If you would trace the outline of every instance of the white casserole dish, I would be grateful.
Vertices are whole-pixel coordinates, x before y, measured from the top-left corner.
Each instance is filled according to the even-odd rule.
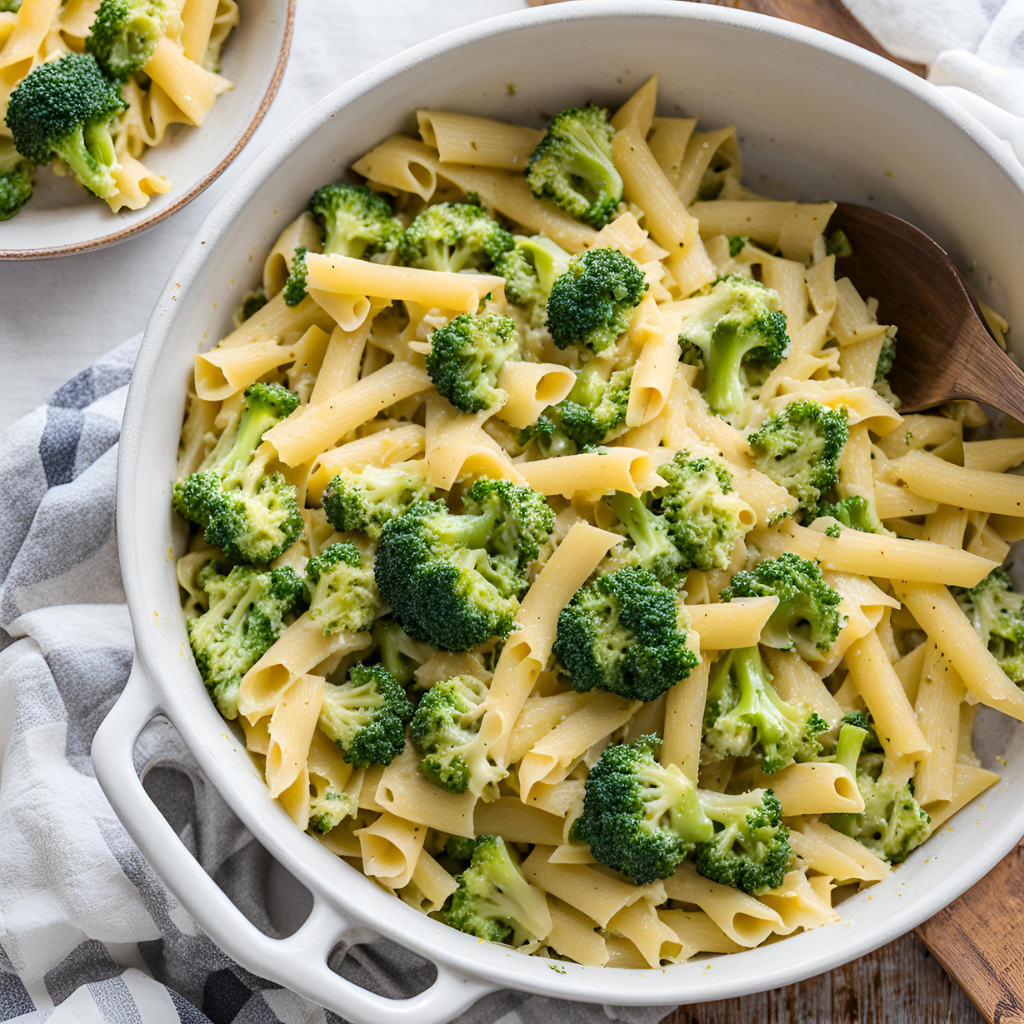
[[[415,105],[536,122],[538,113],[582,102],[616,103],[657,70],[663,111],[697,114],[705,127],[739,122],[750,185],[784,198],[829,198],[873,204],[912,220],[946,246],[983,296],[1017,324],[1024,324],[1024,289],[1012,289],[1024,256],[1024,175],[997,139],[934,88],[863,50],[795,25],[717,7],[648,0],[598,1],[533,10],[482,23],[410,50],[336,91],[278,138],[219,203],[185,251],[149,324],[129,395],[120,449],[118,515],[120,553],[138,653],[127,689],[97,734],[92,753],[98,778],[121,819],[148,859],[205,931],[242,965],[323,1004],[356,1024],[440,1024],[497,986],[612,1005],[676,1004],[735,996],[790,984],[863,955],[928,919],[986,873],[1024,834],[1024,731],[997,715],[984,715],[976,733],[985,762],[1003,772],[1006,780],[964,811],[886,880],[842,905],[842,923],[734,956],[702,959],[661,970],[623,971],[565,964],[565,974],[550,970],[549,962],[484,943],[419,915],[296,830],[209,699],[192,664],[175,582],[170,498],[186,383],[195,353],[226,333],[232,310],[255,281],[262,256],[315,187],[341,174],[355,158],[394,131],[412,128]],[[313,915],[292,938],[271,940],[249,924],[194,861],[143,792],[131,760],[135,738],[151,717],[161,711],[171,719],[214,784],[255,835],[314,895]],[[411,1000],[392,1001],[361,990],[329,970],[324,958],[337,945],[376,936],[390,938],[438,964],[437,983]]]

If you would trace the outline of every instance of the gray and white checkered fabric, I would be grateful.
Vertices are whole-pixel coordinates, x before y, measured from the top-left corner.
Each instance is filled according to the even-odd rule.
[[[250,974],[232,961],[206,937],[156,876],[113,814],[94,778],[89,752],[93,734],[125,684],[132,661],[132,634],[118,564],[114,518],[117,440],[131,369],[139,343],[136,337],[72,380],[0,438],[0,523],[0,757],[0,1020],[137,1024],[178,1020],[185,1024],[314,1024],[339,1018],[283,988]],[[250,919],[269,934],[280,934],[307,896],[256,842],[201,774],[173,728],[156,722],[141,736],[135,762],[152,796],[195,856]],[[665,1010],[594,1007],[501,991],[481,1001],[460,1019],[465,1024],[591,1024],[609,1020],[656,1024]],[[409,995],[430,980],[426,963],[389,942],[353,949],[345,965],[345,975],[384,995]]]

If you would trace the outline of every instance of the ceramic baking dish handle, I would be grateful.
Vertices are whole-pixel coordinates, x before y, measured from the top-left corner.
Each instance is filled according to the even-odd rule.
[[[444,1024],[496,987],[458,973],[441,963],[436,964],[437,978],[428,989],[407,999],[390,999],[365,990],[332,971],[326,960],[334,949],[378,938],[375,932],[343,917],[335,908],[316,896],[311,914],[297,932],[284,939],[274,939],[259,931],[235,906],[191,854],[144,790],[134,765],[134,749],[141,730],[161,711],[137,659],[125,690],[98,729],[92,747],[92,759],[100,785],[119,818],[149,862],[204,931],[230,956],[251,972],[276,982],[334,1011],[353,1024]]]

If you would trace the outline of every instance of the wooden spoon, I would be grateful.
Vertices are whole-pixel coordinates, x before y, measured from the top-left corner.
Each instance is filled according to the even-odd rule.
[[[1024,372],[1007,355],[989,333],[977,303],[949,256],[934,240],[901,218],[863,206],[839,203],[828,227],[845,231],[853,247],[853,255],[837,261],[837,276],[849,277],[862,295],[877,297],[883,322],[898,324],[896,362],[888,380],[903,403],[901,413],[917,412],[953,399],[972,399],[992,406],[1024,422]]]

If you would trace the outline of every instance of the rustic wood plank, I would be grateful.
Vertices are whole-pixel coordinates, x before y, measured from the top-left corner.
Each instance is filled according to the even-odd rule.
[[[955,902],[917,929],[917,933],[925,942],[936,959],[969,994],[988,1024],[1009,1024],[1024,1021],[1024,847],[1023,843],[1014,849],[993,871]]]
[[[796,985],[752,996],[680,1008],[666,1016],[662,1024],[982,1024],[983,1020],[962,989],[946,975],[939,964],[913,935],[908,935],[879,950],[832,972]],[[1002,1018],[1001,1024],[1024,1019],[1010,1016]]]

